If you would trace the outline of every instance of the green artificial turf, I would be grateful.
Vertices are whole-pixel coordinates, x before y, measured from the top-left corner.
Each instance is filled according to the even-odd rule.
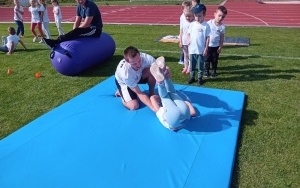
[[[300,116],[299,112],[300,100],[300,30],[296,28],[236,27],[227,27],[226,36],[236,37],[238,36],[250,38],[250,47],[224,47],[220,56],[218,75],[216,79],[207,79],[203,87],[208,87],[243,91],[247,94],[241,125],[235,165],[233,172],[232,187],[300,187],[300,144],[299,140],[300,132]],[[157,42],[158,37],[165,35],[177,35],[179,31],[178,26],[146,26],[124,25],[104,25],[104,32],[109,33],[115,40],[117,49],[114,56],[106,63],[93,68],[75,77],[64,76],[55,71],[49,58],[50,51],[42,44],[34,43],[27,23],[24,41],[29,49],[25,52],[20,44],[16,53],[10,56],[0,53],[0,92],[0,139],[2,139],[33,120],[114,74],[116,66],[122,57],[122,52],[128,45],[133,45],[155,57],[165,56],[167,65],[171,67],[174,83],[187,84],[188,76],[181,74],[182,65],[177,64],[180,53],[179,44]],[[7,27],[15,24],[0,24],[0,34],[5,36]],[[50,28],[53,36],[58,35],[53,23]],[[64,30],[71,30],[71,24],[63,24]],[[43,76],[38,79],[33,75],[39,71]],[[6,74],[8,68],[12,69],[12,74]],[[216,174],[217,177],[223,174]]]

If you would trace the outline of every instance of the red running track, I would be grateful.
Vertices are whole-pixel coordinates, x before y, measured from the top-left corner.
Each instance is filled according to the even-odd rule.
[[[293,27],[300,28],[300,4],[260,4],[256,2],[226,2],[225,5],[228,10],[228,14],[224,21],[227,26],[254,26],[277,27]],[[167,6],[99,6],[101,12],[104,24],[132,24],[155,25],[179,25],[179,18],[181,14],[181,5],[175,6],[176,5]],[[13,22],[13,7],[0,7],[0,22]],[[75,6],[70,7],[61,7],[63,15],[63,21],[68,22],[73,22],[75,17],[74,17],[76,10]],[[213,18],[213,15],[217,6],[215,5],[207,5],[207,9],[206,20]],[[30,14],[25,7],[24,20],[26,22],[30,22]],[[52,11],[52,7],[49,6],[48,9],[50,20],[54,22]]]

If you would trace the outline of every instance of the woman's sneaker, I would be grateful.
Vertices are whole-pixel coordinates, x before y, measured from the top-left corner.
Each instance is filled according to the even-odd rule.
[[[162,56],[161,56],[157,58],[155,62],[158,66],[160,69],[164,70],[166,66],[165,63],[165,58]]]
[[[157,82],[162,82],[164,80],[164,76],[161,71],[160,68],[156,62],[152,64],[150,68],[150,71],[152,75],[153,75]]]

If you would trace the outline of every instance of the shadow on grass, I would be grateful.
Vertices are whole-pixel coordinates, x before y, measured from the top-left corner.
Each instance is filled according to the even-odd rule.
[[[271,68],[273,66],[268,65],[254,64],[238,64],[240,65],[235,65],[223,67],[218,67],[218,70],[225,70],[229,71],[227,70],[233,71],[240,70],[251,69],[253,72],[253,69],[267,68]]]
[[[221,77],[223,78],[219,77],[213,79],[209,79],[209,82],[221,82],[219,81],[226,82],[231,82],[235,81],[242,82],[250,82],[255,81],[270,80],[277,79],[292,80],[290,79],[297,77],[294,75],[290,75],[286,74],[282,75],[267,75],[251,73],[249,74],[240,75],[228,77],[227,78]],[[223,72],[222,74],[224,74]]]
[[[76,76],[81,77],[109,77],[113,75],[114,75],[116,68],[118,64],[123,58],[123,56],[119,55],[114,55],[114,56],[107,60],[106,61],[106,62],[100,64],[93,67],[92,67],[86,71]]]
[[[223,56],[218,59],[221,60],[245,60],[255,58],[259,58],[262,56],[256,55],[247,55],[243,56],[237,55],[225,55],[227,56]]]
[[[81,77],[109,77],[115,74],[115,71],[119,62],[123,59],[123,56],[121,55],[115,55],[109,59],[105,62],[95,66],[89,69],[78,75],[76,76]],[[168,66],[168,62],[175,61],[177,62],[179,59],[180,58],[176,59],[171,57],[166,57],[165,55],[166,62]],[[153,57],[157,58],[156,56]]]
[[[27,53],[39,51],[39,52],[42,51],[49,51],[50,54],[51,50],[46,48],[47,47],[42,47],[44,48],[30,48],[26,50],[21,48],[15,50],[14,53],[18,52],[19,53]]]
[[[218,75],[230,75],[227,77],[218,77],[215,79],[211,79],[212,82],[220,81],[237,81],[241,82],[254,81],[268,80],[275,79],[282,79],[289,80],[296,77],[295,74],[296,74],[300,73],[300,70],[295,69],[281,70],[275,70],[271,68],[273,67],[269,65],[253,64],[242,64],[238,65],[231,66],[221,67],[217,69],[222,71],[218,71]]]
[[[242,118],[241,123],[238,140],[237,147],[236,155],[238,155],[240,148],[241,147],[244,133],[244,130],[245,126],[255,126],[255,120],[257,120],[259,116],[258,112],[251,110],[247,110],[248,98],[247,94],[245,98],[245,103]],[[239,182],[238,182],[240,175],[240,161],[238,156],[236,156],[235,161],[234,167],[232,173],[231,188],[238,188],[239,186]]]

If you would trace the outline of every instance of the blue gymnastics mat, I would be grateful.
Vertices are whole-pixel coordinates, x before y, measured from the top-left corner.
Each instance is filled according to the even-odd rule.
[[[240,124],[243,108],[245,95],[243,92],[182,85],[175,85],[176,89],[181,91],[191,99],[197,110],[198,116],[190,120],[186,127],[176,132],[170,131],[162,126],[152,111],[144,105],[138,111],[128,111],[121,103],[120,98],[113,97],[116,89],[113,76],[36,119],[17,131],[0,141],[0,188],[7,188],[109,188],[204,188],[211,187],[216,188],[229,187],[234,163]],[[141,85],[142,90],[148,90],[147,85]]]

